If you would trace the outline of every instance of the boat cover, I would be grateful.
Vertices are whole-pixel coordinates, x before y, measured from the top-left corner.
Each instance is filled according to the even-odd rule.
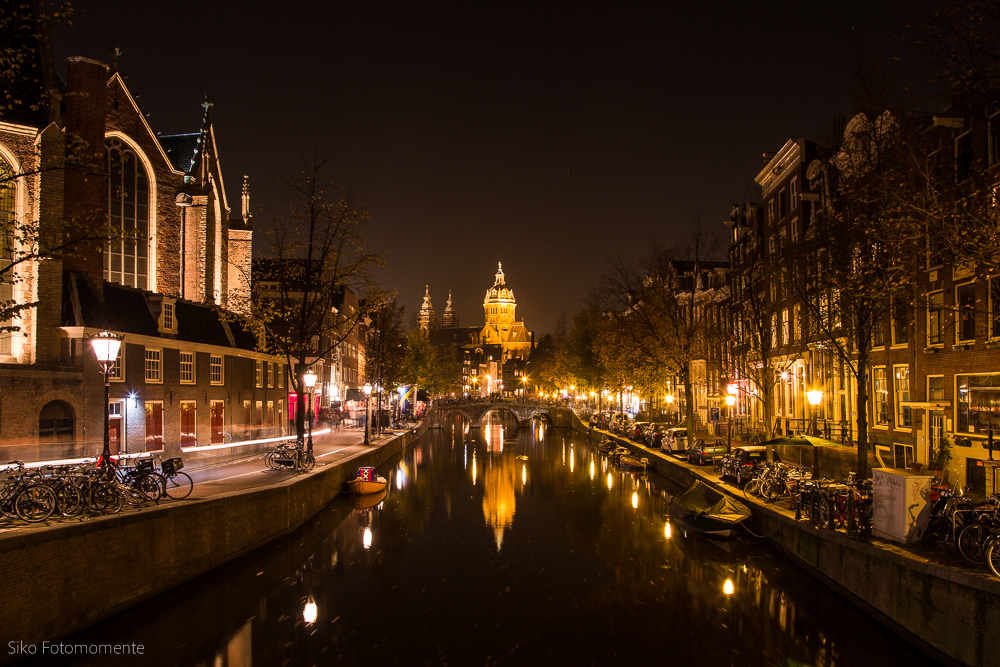
[[[743,504],[699,481],[695,481],[693,485],[683,493],[673,498],[674,502],[681,506],[691,514],[728,523],[737,523],[750,516],[750,510]]]

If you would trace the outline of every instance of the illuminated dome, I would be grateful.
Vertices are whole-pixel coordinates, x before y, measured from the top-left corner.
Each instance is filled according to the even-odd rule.
[[[506,331],[515,321],[515,312],[516,304],[512,290],[505,285],[505,276],[502,269],[502,263],[498,263],[498,270],[495,276],[495,281],[493,286],[487,290],[484,300],[484,311],[487,325],[493,325],[501,330]]]

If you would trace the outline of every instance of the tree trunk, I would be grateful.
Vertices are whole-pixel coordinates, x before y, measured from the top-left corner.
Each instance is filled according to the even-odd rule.
[[[774,438],[773,420],[774,394],[775,384],[773,380],[774,372],[773,368],[769,367],[763,370],[763,379],[762,386],[759,388],[761,392],[763,428],[763,436],[766,442]],[[767,445],[766,456],[768,461],[773,461],[773,445]]]
[[[304,361],[299,361],[296,367],[296,403],[297,403],[295,420],[296,424],[296,442],[300,444],[305,443],[305,414],[306,404],[304,398],[304,379],[305,365]]]
[[[867,361],[867,353],[863,361],[859,353],[857,381],[857,402],[856,406],[857,412],[857,437],[858,475],[859,479],[866,479],[870,477],[868,458],[868,389],[866,377]]]
[[[690,372],[684,375],[684,386],[686,407],[685,405],[687,433],[687,447],[693,443],[695,434],[694,411],[694,406],[693,389],[690,378]]]

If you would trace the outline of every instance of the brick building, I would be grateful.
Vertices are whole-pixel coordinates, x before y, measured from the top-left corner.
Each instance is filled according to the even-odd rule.
[[[20,110],[0,118],[0,169],[18,177],[0,185],[0,214],[13,229],[36,225],[39,239],[67,238],[108,225],[117,233],[114,241],[84,240],[64,251],[17,263],[13,281],[0,287],[0,298],[33,305],[8,324],[19,329],[0,339],[0,446],[9,460],[16,457],[31,460],[96,454],[103,439],[103,382],[87,338],[106,327],[126,337],[111,386],[110,417],[113,449],[181,451],[281,433],[285,395],[281,360],[256,352],[253,337],[223,313],[246,308],[252,237],[248,192],[244,182],[242,213],[231,217],[208,102],[198,132],[159,138],[115,67],[84,57],[68,57],[66,82],[57,80],[49,52],[38,47],[39,70],[45,72],[43,88],[53,92],[32,111]]]

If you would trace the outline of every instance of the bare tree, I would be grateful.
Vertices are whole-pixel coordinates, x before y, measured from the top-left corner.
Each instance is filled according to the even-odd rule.
[[[383,264],[381,258],[367,247],[364,229],[370,214],[350,188],[343,188],[326,177],[328,159],[315,158],[303,162],[303,171],[297,178],[286,180],[288,202],[281,216],[272,214],[264,232],[265,250],[263,258],[255,262],[253,281],[255,292],[247,318],[251,327],[261,333],[266,348],[284,356],[293,372],[298,399],[296,431],[300,441],[304,434],[303,394],[305,389],[303,376],[309,364],[331,355],[343,341],[386,302],[388,294],[375,283],[372,271]],[[345,289],[358,296],[357,307],[345,299]]]

